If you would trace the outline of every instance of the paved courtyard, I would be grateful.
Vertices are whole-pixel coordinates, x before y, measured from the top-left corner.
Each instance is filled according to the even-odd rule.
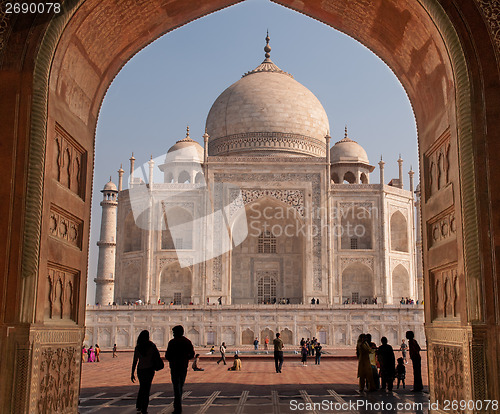
[[[336,351],[334,356],[325,356],[317,366],[312,359],[305,368],[296,356],[286,356],[282,374],[275,374],[273,356],[263,357],[242,356],[242,372],[230,372],[226,369],[232,362],[232,357],[228,357],[228,366],[216,365],[216,357],[203,355],[200,365],[205,368],[204,372],[189,371],[184,389],[183,412],[187,414],[229,414],[328,413],[346,412],[355,413],[428,413],[428,393],[411,393],[413,383],[411,361],[407,366],[406,389],[395,389],[392,394],[384,392],[359,393],[356,379],[357,361],[347,356],[351,351]],[[135,412],[135,399],[138,389],[137,383],[131,384],[130,377],[133,352],[122,352],[114,360],[109,353],[102,354],[101,363],[83,363],[79,412],[83,414],[92,413],[126,414]],[[164,370],[157,373],[152,386],[149,414],[172,413],[173,394],[167,365]],[[423,368],[424,384],[427,385],[427,369]],[[423,367],[426,367],[426,354],[423,352]]]

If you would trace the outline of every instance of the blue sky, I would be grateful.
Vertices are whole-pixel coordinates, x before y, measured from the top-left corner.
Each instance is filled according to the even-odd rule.
[[[403,88],[390,69],[374,54],[355,40],[317,21],[266,0],[249,0],[190,23],[165,35],[141,51],[124,66],[111,85],[104,100],[97,125],[87,303],[94,304],[95,283],[101,210],[99,204],[102,198],[100,191],[111,176],[117,184],[117,171],[122,163],[127,177],[130,157],[133,151],[137,167],[153,157],[163,155],[175,142],[185,136],[186,125],[190,125],[190,136],[202,144],[206,118],[212,104],[219,95],[246,72],[258,66],[264,58],[265,30],[269,30],[272,61],[315,94],[323,105],[329,118],[332,144],[343,138],[344,126],[348,125],[350,138],[359,142],[365,149],[372,165],[377,165],[382,154],[386,165],[386,183],[398,174],[396,161],[400,152],[404,161],[405,187],[408,188],[407,172],[412,164],[418,182],[418,157],[415,121],[409,100]],[[371,175],[371,183],[379,182],[378,167]]]

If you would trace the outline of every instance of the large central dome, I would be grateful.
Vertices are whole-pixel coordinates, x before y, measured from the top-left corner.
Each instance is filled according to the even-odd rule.
[[[209,136],[209,155],[282,156],[307,156],[326,157],[326,144],[325,137],[329,130],[329,123],[325,110],[314,94],[298,82],[289,74],[278,68],[270,59],[269,37],[266,37],[266,59],[254,70],[246,74],[222,93],[214,103],[207,117],[206,126]]]

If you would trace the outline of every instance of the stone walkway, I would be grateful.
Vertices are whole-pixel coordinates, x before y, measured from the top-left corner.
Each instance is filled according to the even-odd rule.
[[[314,361],[303,367],[296,356],[285,358],[283,374],[275,374],[273,358],[246,357],[242,359],[243,372],[229,372],[226,365],[216,365],[214,357],[204,357],[199,364],[207,370],[203,372],[189,371],[184,390],[183,414],[228,414],[331,413],[428,413],[428,393],[411,393],[412,375],[411,361],[407,366],[406,389],[395,389],[393,393],[380,392],[358,393],[356,374],[357,361],[352,359],[324,358],[320,365],[314,365]],[[135,399],[139,385],[130,383],[130,370],[133,353],[121,353],[118,358],[112,359],[110,354],[103,354],[100,363],[83,363],[79,413],[84,413],[135,414]],[[167,366],[155,376],[151,392],[149,414],[172,413],[173,394],[169,377],[169,370]],[[424,383],[428,384],[425,369]],[[228,357],[228,367],[233,359]],[[423,363],[427,363],[424,354]]]

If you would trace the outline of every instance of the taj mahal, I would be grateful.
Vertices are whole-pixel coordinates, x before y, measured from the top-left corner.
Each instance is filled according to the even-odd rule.
[[[370,331],[376,343],[385,335],[394,346],[400,342],[406,330],[415,330],[418,341],[424,341],[423,289],[419,205],[419,187],[414,188],[413,173],[410,168],[406,189],[401,155],[398,160],[399,176],[388,180],[384,175],[384,160],[378,162],[379,183],[371,184],[374,170],[363,147],[350,136],[346,127],[344,136],[332,145],[328,115],[315,95],[272,61],[267,36],[264,61],[220,94],[209,111],[202,145],[191,138],[189,130],[166,154],[137,168],[132,154],[127,189],[123,184],[124,169],[119,169],[117,186],[110,180],[102,190],[102,218],[96,286],[96,306],[88,306],[86,312],[86,341],[108,347],[115,343],[122,348],[132,347],[139,331],[149,329],[156,344],[163,347],[171,337],[171,328],[180,323],[185,326],[187,336],[197,345],[210,345],[224,341],[230,345],[245,345],[280,332],[285,343],[297,344],[301,337],[317,337],[322,343],[340,347],[353,345],[359,333]],[[402,300],[410,298],[417,304],[401,305]]]

